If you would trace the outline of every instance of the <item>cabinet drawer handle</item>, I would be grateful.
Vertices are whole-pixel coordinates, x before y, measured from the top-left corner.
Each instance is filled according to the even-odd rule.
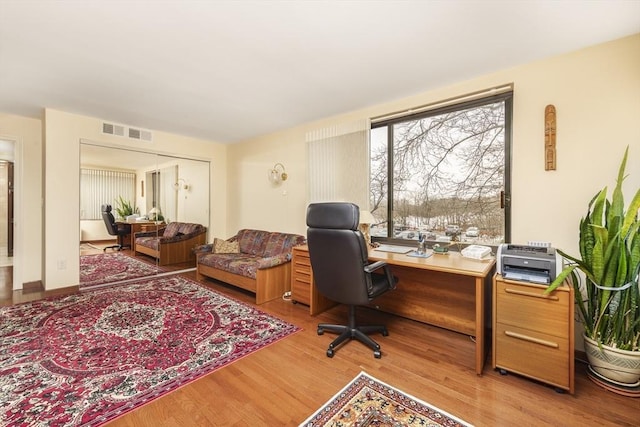
[[[559,345],[557,343],[539,339],[525,335],[509,331],[505,331],[505,335],[510,337],[527,341],[553,348],[559,348]]]
[[[505,289],[505,293],[509,293],[524,296],[532,297],[557,301],[559,300],[559,297],[552,295],[545,295],[537,293],[522,291],[514,289],[506,288]]]

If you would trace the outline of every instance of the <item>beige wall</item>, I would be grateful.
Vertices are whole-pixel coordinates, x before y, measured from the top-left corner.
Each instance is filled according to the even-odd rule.
[[[42,120],[0,113],[0,138],[14,141],[15,161],[15,196],[14,255],[14,266],[13,270],[14,288],[22,288],[22,284],[42,280],[42,223],[43,219],[42,196]]]
[[[629,192],[640,187],[640,34],[564,55],[502,71],[402,100],[374,106],[246,141],[229,147],[229,221],[227,230],[233,232],[242,226],[305,233],[305,213],[307,202],[307,165],[305,135],[309,131],[402,110],[504,84],[514,84],[513,137],[513,160],[512,241],[518,243],[536,240],[550,241],[555,246],[574,253],[577,249],[577,227],[591,197],[605,185],[614,186],[618,166],[627,145],[632,148],[628,169],[631,173],[624,186]],[[557,171],[544,171],[544,109],[547,104],[555,104],[557,111]],[[266,172],[276,161],[286,165],[289,179],[282,188],[273,188],[266,179]]]
[[[512,243],[525,243],[530,240],[549,241],[556,247],[578,255],[578,225],[593,195],[605,186],[613,188],[624,149],[629,145],[630,153],[627,168],[629,175],[623,188],[628,202],[640,185],[640,34],[630,37],[538,62],[502,71],[402,100],[374,106],[247,141],[229,147],[229,193],[228,230],[232,232],[241,227],[258,227],[306,234],[305,215],[307,200],[307,166],[305,134],[314,130],[387,114],[505,84],[514,84],[512,178]],[[544,171],[544,109],[550,103],[557,108],[557,171]],[[284,163],[290,176],[285,187],[286,195],[270,186],[264,172],[276,162]],[[582,348],[582,327],[576,326],[576,348]]]
[[[80,141],[85,140],[119,146],[140,148],[139,142],[131,142],[126,138],[101,134],[102,119],[77,115],[51,109],[45,109],[45,146],[44,151],[46,160],[45,183],[44,191],[46,211],[44,233],[44,255],[45,259],[44,280],[46,290],[76,285],[79,281],[79,243],[80,239],[79,214],[79,163]],[[210,207],[210,235],[226,233],[227,210],[225,202],[227,189],[226,146],[212,142],[157,131],[153,131],[153,142],[144,142],[145,151],[186,156],[211,161],[210,186],[211,190]]]
[[[404,99],[373,106],[228,146],[156,131],[149,149],[168,154],[183,154],[212,160],[210,237],[228,237],[244,226],[305,234],[304,220],[307,201],[307,167],[305,134],[310,131],[405,109],[507,83],[514,84],[513,171],[512,241],[549,240],[556,246],[572,252],[576,251],[577,225],[591,196],[604,185],[613,186],[617,168],[625,146],[631,146],[627,192],[640,186],[640,39],[638,35],[530,64],[502,71]],[[128,145],[126,139],[100,134],[101,119],[46,109],[44,124],[40,120],[0,114],[0,136],[18,141],[24,160],[21,174],[29,179],[23,179],[21,230],[23,234],[19,250],[29,254],[29,269],[24,272],[23,282],[45,279],[47,289],[71,286],[78,282],[78,243],[79,239],[78,190],[79,141],[84,139],[116,145]],[[548,172],[543,168],[544,106],[554,103],[558,112],[558,171]],[[274,187],[267,181],[267,171],[277,162],[284,163],[290,178],[280,187]],[[41,198],[44,194],[46,205],[46,224],[43,238]],[[42,172],[43,149],[46,161],[46,173]],[[46,134],[46,144],[43,148],[43,130]],[[41,177],[47,182],[44,190]]]

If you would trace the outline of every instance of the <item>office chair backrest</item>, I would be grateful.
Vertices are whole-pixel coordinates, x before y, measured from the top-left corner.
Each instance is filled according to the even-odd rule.
[[[109,234],[115,236],[118,234],[118,228],[114,217],[112,213],[111,214],[112,209],[111,205],[107,204],[102,204],[101,209],[102,217],[106,227]]]
[[[317,203],[308,205],[306,221],[308,226],[307,237],[310,258],[316,286],[320,293],[332,300],[340,303],[354,305],[364,305],[369,303],[370,299],[369,294],[371,290],[371,278],[364,270],[364,266],[368,264],[368,251],[363,235],[358,229],[359,221],[359,209],[357,205],[350,203],[334,203]]]

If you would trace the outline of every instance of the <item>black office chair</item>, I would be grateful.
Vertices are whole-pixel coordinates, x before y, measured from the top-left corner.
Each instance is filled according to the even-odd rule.
[[[122,243],[123,237],[131,233],[131,226],[128,224],[116,223],[115,219],[112,213],[112,206],[108,204],[103,204],[101,207],[102,217],[106,227],[109,234],[113,236],[117,236],[117,244],[103,248],[103,252],[109,249],[116,249],[119,251],[126,247],[130,247],[130,245],[123,245]]]
[[[366,334],[381,332],[384,337],[389,334],[384,325],[356,326],[356,305],[368,305],[374,298],[396,287],[397,279],[392,274],[388,265],[382,261],[370,263],[368,259],[368,250],[362,233],[358,230],[359,220],[359,209],[357,205],[349,203],[316,203],[308,205],[306,221],[308,227],[307,238],[310,258],[316,286],[319,292],[332,300],[349,306],[348,325],[319,324],[317,330],[318,335],[322,335],[325,330],[341,334],[330,344],[326,353],[328,357],[333,357],[336,348],[346,340],[356,339],[373,349],[375,358],[381,358],[380,346]],[[384,274],[373,273],[381,268]]]

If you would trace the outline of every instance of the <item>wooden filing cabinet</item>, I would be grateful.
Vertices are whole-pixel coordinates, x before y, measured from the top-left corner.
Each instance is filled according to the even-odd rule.
[[[307,245],[297,246],[292,249],[291,295],[293,303],[301,303],[309,306],[311,316],[317,314],[335,305],[336,303],[326,298],[317,292],[314,283],[313,274]]]
[[[507,371],[519,374],[554,386],[559,389],[574,393],[574,292],[572,287],[564,284],[549,295],[542,294],[547,286],[538,284],[507,280],[497,273],[494,277],[493,296],[493,369],[500,369],[501,373]]]

